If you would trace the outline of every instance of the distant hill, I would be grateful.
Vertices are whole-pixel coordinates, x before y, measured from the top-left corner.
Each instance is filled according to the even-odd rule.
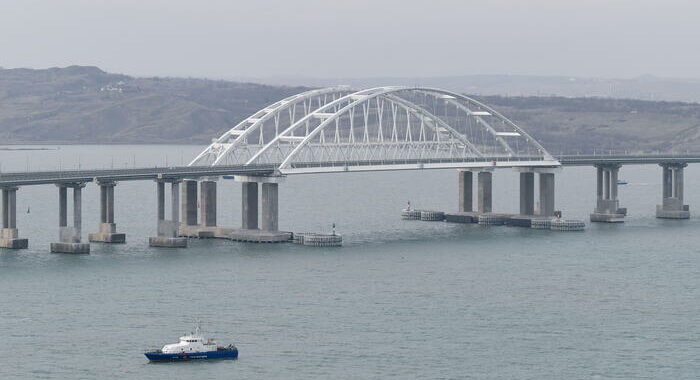
[[[137,78],[124,75],[107,73],[95,67],[73,66],[64,68],[52,68],[44,70],[20,69],[0,69],[0,141],[11,143],[35,142],[96,143],[205,143],[258,109],[279,99],[306,90],[298,87],[272,86],[200,79],[170,78]]]
[[[622,152],[627,151],[695,152],[700,153],[700,103],[646,101],[642,100],[587,98],[540,97],[515,97],[489,96],[479,98],[500,112],[523,128],[552,153],[591,153],[597,150]]]
[[[524,96],[596,97],[620,99],[634,99],[660,101],[700,102],[700,79],[688,78],[662,78],[648,75],[624,79],[562,76],[510,75],[463,75],[461,76],[404,77],[331,78],[310,78],[286,77],[250,78],[245,81],[275,85],[299,85],[321,87],[341,83],[356,87],[370,87],[386,85],[437,87],[459,92],[487,96],[491,95]]]
[[[304,87],[276,86],[202,79],[172,78],[138,78],[125,75],[107,73],[95,67],[72,66],[42,70],[22,69],[0,69],[0,139],[6,143],[165,143],[204,144],[267,104],[308,89]],[[700,104],[620,99],[523,96],[476,96],[514,121],[535,137],[551,152],[586,153],[596,150],[638,151],[671,150],[700,152]]]

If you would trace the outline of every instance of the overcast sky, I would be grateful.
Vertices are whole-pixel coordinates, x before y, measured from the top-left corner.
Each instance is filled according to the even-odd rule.
[[[482,0],[478,1],[404,0],[255,0],[242,1],[137,0],[0,0],[0,66],[41,68],[77,64],[98,66],[108,71],[137,75],[164,75],[221,78],[290,76],[322,77],[431,76],[474,74],[522,74],[612,77],[631,77],[646,74],[669,77],[700,77],[700,1],[690,0]]]

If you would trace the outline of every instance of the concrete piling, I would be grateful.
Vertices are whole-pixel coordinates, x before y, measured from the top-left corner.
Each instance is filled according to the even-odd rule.
[[[538,167],[519,167],[515,170],[519,172],[520,180],[520,206],[519,211],[521,216],[526,217],[537,215],[549,217],[554,215],[555,207],[555,172],[561,169],[556,168]],[[535,174],[539,175],[539,210],[535,210]]]
[[[175,226],[179,226],[180,222],[180,187],[178,181],[170,181],[171,187],[171,219]]]
[[[534,182],[534,172],[520,172],[520,215],[534,215],[534,201],[535,197]]]
[[[279,231],[279,183],[283,182],[286,177],[278,176],[236,176],[235,180],[242,183],[241,213],[242,217],[242,230],[258,230],[258,183],[262,183],[261,212],[261,223],[260,228],[262,231],[275,232]]]
[[[200,186],[200,214],[201,224],[206,227],[213,227],[217,225],[217,182],[208,180],[206,181],[201,181]]]
[[[165,183],[158,181],[157,184],[157,220],[165,220]]]
[[[279,231],[278,220],[278,183],[282,181],[284,177],[250,176],[236,176],[235,180],[242,183],[242,229],[217,226],[217,183],[215,177],[207,177],[200,182],[200,190],[199,206],[200,224],[190,226],[191,221],[180,225],[179,236],[198,238],[227,238],[235,241],[250,242],[279,242],[291,240],[291,233]],[[197,207],[196,203],[183,199],[183,212],[188,207]],[[192,198],[191,184],[188,191],[183,191],[183,197]],[[258,202],[261,203],[261,215],[258,215]],[[257,184],[262,183],[260,192]],[[261,200],[257,201],[260,194]],[[260,220],[260,227],[257,226]]]
[[[58,185],[59,187],[59,227],[67,227],[67,187]]]
[[[683,172],[687,164],[683,163],[665,163],[660,165],[662,168],[662,203],[656,207],[656,217],[666,219],[687,219],[690,217],[689,206],[684,204],[683,194],[684,180]]]
[[[242,217],[242,229],[258,229],[258,182],[242,182],[242,203],[241,207]]]
[[[555,207],[555,188],[554,173],[550,172],[539,172],[539,181],[540,215],[549,217],[554,215]]]
[[[342,235],[334,234],[305,233],[294,233],[292,241],[296,244],[307,246],[324,247],[337,247],[342,246]]]
[[[165,211],[166,207],[165,203],[165,180],[156,180],[157,206],[157,236],[153,237],[149,237],[149,246],[153,247],[176,248],[182,248],[187,247],[187,239],[184,237],[178,237],[180,225],[178,211],[180,206],[179,202],[179,184],[177,180],[169,180],[171,187],[171,220],[167,220],[165,216]],[[183,203],[183,214],[187,213],[187,205]],[[197,181],[187,181],[193,182],[196,195]],[[196,219],[196,197],[195,199],[195,217]],[[187,198],[186,194],[183,198]]]
[[[18,189],[17,187],[6,187],[2,189],[2,206],[3,225],[2,232],[0,236],[0,248],[20,249],[24,249],[28,248],[28,239],[19,238],[16,220],[16,193]]]
[[[59,242],[50,244],[50,250],[54,253],[90,253],[90,243],[81,243],[82,225],[82,189],[86,185],[83,183],[61,183],[57,185],[59,189]],[[67,213],[67,188],[71,188],[73,192],[73,227],[68,226]]]
[[[591,222],[597,222],[616,223],[623,222],[626,214],[627,210],[619,207],[618,192],[618,176],[621,165],[617,164],[600,164],[595,166],[597,175],[596,191],[597,197],[595,210],[590,215]]]
[[[445,213],[441,211],[423,210],[420,215],[420,220],[425,221],[441,221],[445,220]]]
[[[480,171],[477,176],[478,182],[478,196],[477,194],[478,211],[481,213],[487,213],[492,211],[492,171]]]
[[[198,201],[197,197],[198,185],[196,180],[184,180],[183,185],[181,202],[182,208],[182,213],[183,223],[188,226],[194,226],[198,225],[198,213],[197,211]]]
[[[117,183],[113,181],[98,181],[98,185],[100,186],[100,215],[101,219],[98,228],[98,232],[90,233],[88,236],[90,242],[115,243],[125,243],[126,241],[124,233],[117,233],[114,218],[114,189]]]
[[[262,190],[261,204],[262,208],[262,220],[261,229],[267,231],[278,231],[279,208],[278,201],[278,193],[279,183],[262,183]]]
[[[459,180],[458,184],[459,192],[459,201],[458,208],[459,212],[473,212],[473,172],[465,170],[459,170]]]

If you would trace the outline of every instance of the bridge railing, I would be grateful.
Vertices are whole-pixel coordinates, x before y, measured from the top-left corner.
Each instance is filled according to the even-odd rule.
[[[468,164],[479,163],[483,163],[487,165],[491,165],[495,162],[501,163],[508,162],[544,162],[548,160],[540,156],[529,156],[509,157],[497,156],[489,157],[485,157],[451,158],[410,159],[384,160],[331,161],[327,162],[296,162],[291,164],[291,168],[299,168],[344,167],[353,166],[357,167],[370,166],[402,165],[437,164],[443,163],[448,164],[463,163]]]

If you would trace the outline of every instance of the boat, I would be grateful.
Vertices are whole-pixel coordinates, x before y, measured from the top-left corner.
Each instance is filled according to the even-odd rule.
[[[147,350],[144,354],[151,362],[176,361],[205,360],[210,359],[236,359],[238,356],[238,350],[236,346],[232,344],[227,346],[219,346],[214,340],[210,339],[205,340],[201,334],[199,325],[198,323],[194,332],[180,337],[178,343],[164,345],[161,349]]]
[[[617,183],[617,185],[626,185],[629,183],[625,180],[618,180]]]

